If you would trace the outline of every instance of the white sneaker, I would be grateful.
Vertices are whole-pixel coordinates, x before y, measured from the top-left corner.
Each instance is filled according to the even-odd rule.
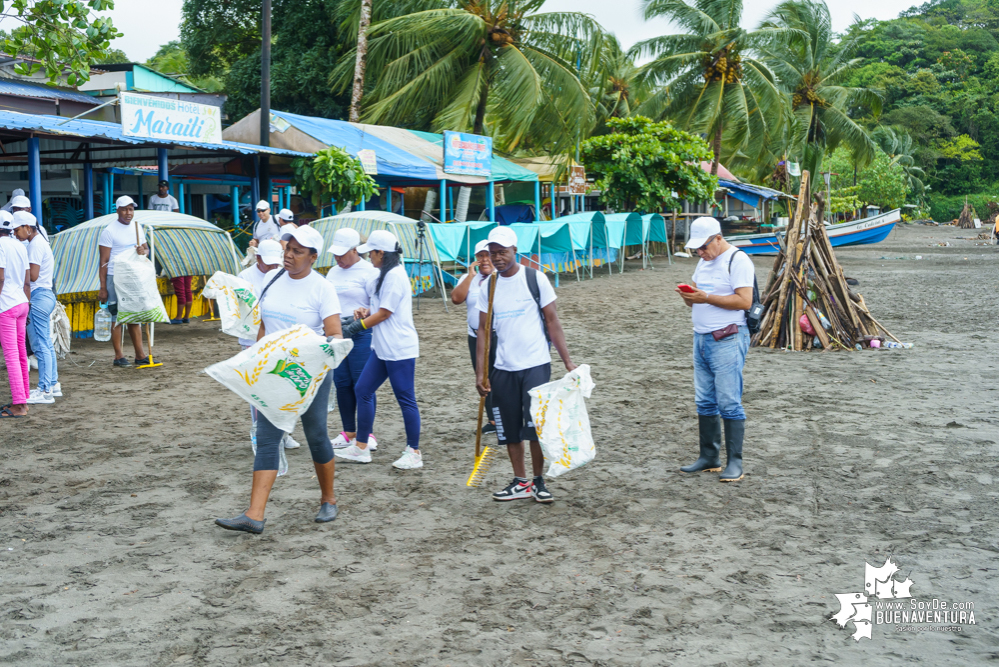
[[[361,449],[354,444],[348,447],[334,450],[335,457],[351,462],[360,463],[370,463],[372,459],[370,449]]]
[[[414,469],[423,467],[422,455],[421,451],[407,447],[401,457],[393,463],[393,467],[400,469]]]
[[[51,404],[55,402],[55,399],[51,393],[52,392],[44,392],[38,389],[32,389],[26,402],[28,404]]]
[[[61,389],[61,384],[58,382],[51,387],[50,392],[53,396],[58,398],[63,396]]]
[[[355,439],[348,439],[344,432],[341,432],[335,439],[331,440],[331,445],[333,449],[341,449],[346,448],[355,443]]]
[[[283,438],[283,445],[285,449],[292,449],[299,448],[300,444],[292,438],[290,434],[285,434]]]
[[[368,445],[368,450],[373,451],[377,451],[377,442],[373,434],[369,434]],[[356,438],[355,441],[356,443]]]

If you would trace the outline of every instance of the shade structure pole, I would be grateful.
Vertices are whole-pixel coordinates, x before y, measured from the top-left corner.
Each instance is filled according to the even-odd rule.
[[[589,260],[590,278],[593,279],[593,267],[594,263],[593,250],[593,224],[591,220],[590,225],[591,226],[590,233],[590,245]]]
[[[366,209],[366,197],[362,196],[359,203],[358,210],[361,211],[365,211]]]
[[[260,107],[260,137],[259,144],[265,147],[269,146],[270,120],[271,111],[270,104],[271,93],[270,88],[271,42],[271,0],[262,0],[261,11],[261,74]],[[267,202],[271,203],[271,188],[269,164],[269,156],[262,153],[259,157],[259,169],[258,173],[261,193],[265,195]]]
[[[104,196],[104,214],[110,214],[112,210],[112,203],[111,199],[113,192],[113,176],[109,171],[104,174],[103,186]]]
[[[487,185],[487,196],[489,216],[489,222],[495,222],[495,189],[494,182],[490,181]]]
[[[169,180],[168,161],[166,148],[157,148],[158,174],[158,179],[167,181]]]
[[[542,220],[541,201],[541,193],[540,180],[534,182],[534,190],[535,210],[536,220]]]
[[[93,219],[94,215],[93,168],[92,163],[88,161],[84,165],[84,195],[83,199],[85,216],[87,220]]]
[[[256,204],[261,199],[260,194],[260,182],[258,178],[251,178],[251,204],[253,212],[253,218],[254,222],[259,221],[259,217],[256,213]]]
[[[43,223],[42,216],[41,181],[40,156],[40,140],[36,137],[28,137],[28,143],[29,196],[31,203],[32,211],[39,223]]]
[[[143,176],[141,173],[137,175],[137,194],[138,196],[137,205],[140,209],[144,208],[143,201]]]
[[[385,205],[386,207],[386,211],[392,213],[392,190],[390,185],[386,189],[386,201]]]
[[[232,186],[230,194],[231,202],[231,211],[233,218],[233,229],[235,230],[239,228],[239,186]]]
[[[180,213],[184,215],[187,211],[186,212],[185,190],[183,181],[178,182],[178,197]]]
[[[446,180],[442,179],[440,182],[440,201],[439,205],[440,215],[440,222],[447,222],[448,218],[447,215]]]

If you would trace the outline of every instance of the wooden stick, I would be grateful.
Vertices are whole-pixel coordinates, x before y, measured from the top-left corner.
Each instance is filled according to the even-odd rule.
[[[812,307],[810,306],[805,309],[805,313],[824,349],[827,350],[831,349],[831,345],[828,337],[818,317],[813,311]]]
[[[484,386],[489,389],[489,351],[491,336],[494,297],[497,279],[497,273],[495,269],[489,277],[486,327],[482,335],[485,336],[483,344],[484,350],[484,358],[478,361],[485,366],[483,372]],[[481,440],[486,396],[481,396],[479,404],[475,450],[475,459],[479,458],[481,450]]]

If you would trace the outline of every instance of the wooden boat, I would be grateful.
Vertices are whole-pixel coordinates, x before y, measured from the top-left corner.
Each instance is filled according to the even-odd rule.
[[[825,226],[832,246],[840,246],[878,243],[886,238],[900,219],[900,209],[895,209],[878,215],[845,223]],[[749,254],[775,253],[780,249],[775,232],[758,234],[734,235],[726,237],[726,241]]]

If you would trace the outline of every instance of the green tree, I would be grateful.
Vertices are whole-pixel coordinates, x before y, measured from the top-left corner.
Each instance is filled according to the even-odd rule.
[[[609,118],[630,116],[650,94],[650,90],[639,78],[640,69],[629,54],[623,51],[616,37],[607,34],[594,68],[582,74],[595,108],[597,133],[604,131]]]
[[[908,190],[918,198],[922,198],[926,189],[924,181],[926,176],[924,170],[917,166],[915,155],[916,147],[912,138],[904,129],[887,126],[879,126],[872,134],[872,138],[883,152],[890,158],[892,163],[898,165],[905,175]]]
[[[170,76],[207,92],[221,92],[224,87],[220,78],[212,75],[196,77],[190,75],[190,65],[187,53],[180,41],[174,40],[162,45],[154,56],[147,60],[145,64],[156,71]]]
[[[857,197],[866,205],[877,205],[883,210],[899,208],[904,204],[909,191],[906,175],[900,165],[896,163],[882,151],[878,148],[872,161],[862,173],[858,183]]]
[[[628,118],[610,118],[607,123],[610,133],[591,137],[582,143],[582,150],[588,170],[597,175],[596,187],[601,190],[601,201],[619,211],[655,212],[678,207],[682,200],[700,202],[713,200],[718,181],[716,176],[706,174],[699,164],[711,158],[711,148],[703,139],[674,127],[670,121],[655,122],[643,116],[633,116]]]
[[[377,193],[377,186],[374,180],[364,172],[360,161],[339,147],[331,147],[319,151],[313,156],[295,159],[292,164],[298,186],[304,195],[308,196],[317,208],[332,201],[341,204],[358,202],[362,197],[366,199]]]

